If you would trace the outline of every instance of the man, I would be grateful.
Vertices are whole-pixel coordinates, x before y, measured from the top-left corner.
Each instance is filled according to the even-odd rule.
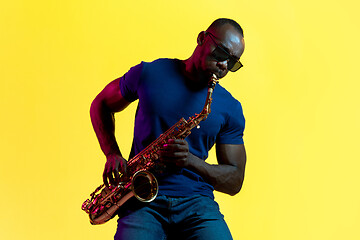
[[[240,103],[231,96],[219,83],[214,90],[211,112],[206,120],[201,122],[199,129],[193,129],[191,135],[184,140],[170,139],[159,153],[161,161],[168,167],[164,172],[155,174],[159,183],[159,194],[152,203],[142,203],[135,199],[127,201],[121,209],[115,239],[155,239],[233,239],[214,198],[213,190],[233,195],[239,192],[243,183],[246,155],[242,137],[245,123]],[[130,158],[138,153],[174,124],[182,117],[186,119],[201,111],[205,102],[208,82],[213,74],[222,79],[229,71],[236,71],[243,65],[238,61],[244,50],[244,41],[242,28],[232,19],[216,19],[207,30],[199,33],[196,47],[191,57],[185,60],[171,59],[159,59],[149,64],[144,62],[132,68],[124,76],[109,83],[93,101],[90,112],[92,123],[101,147],[107,159],[103,175],[104,184],[118,185],[121,173],[126,174],[126,161],[123,157],[116,142],[114,134],[114,113],[124,110],[134,100],[139,99],[135,122],[134,137]],[[205,162],[209,150],[216,143],[217,165],[211,165]]]

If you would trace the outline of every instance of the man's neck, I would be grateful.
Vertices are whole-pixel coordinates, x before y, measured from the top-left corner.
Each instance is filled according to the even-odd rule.
[[[182,69],[183,73],[192,85],[194,85],[194,87],[199,87],[201,88],[206,86],[208,81],[207,77],[200,71],[196,65],[194,60],[193,57],[191,57],[185,60],[182,60],[183,67]]]

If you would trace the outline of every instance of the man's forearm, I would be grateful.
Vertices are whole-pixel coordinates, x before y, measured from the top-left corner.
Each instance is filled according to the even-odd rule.
[[[234,195],[239,192],[242,186],[243,181],[244,177],[244,171],[237,166],[222,164],[217,164],[213,165],[208,163],[192,154],[189,154],[188,159],[188,163],[187,168],[196,172],[204,178],[204,180],[212,184],[215,190],[231,195]]]
[[[110,154],[117,154],[121,155],[115,136],[115,124],[114,115],[102,102],[95,99],[91,105],[90,111],[90,115],[93,127],[99,142],[101,148],[104,154],[107,156]]]

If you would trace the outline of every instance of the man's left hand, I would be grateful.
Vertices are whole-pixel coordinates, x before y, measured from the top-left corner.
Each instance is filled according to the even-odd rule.
[[[163,145],[163,149],[159,151],[160,159],[162,161],[165,163],[174,164],[179,167],[186,167],[188,164],[189,148],[188,144],[186,140],[176,139],[169,139],[167,143]]]

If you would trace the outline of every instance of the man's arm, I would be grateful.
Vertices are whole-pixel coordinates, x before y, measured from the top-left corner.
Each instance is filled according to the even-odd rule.
[[[241,189],[244,178],[244,174],[246,162],[246,153],[244,144],[216,144],[216,152],[218,164],[210,164],[188,152],[188,143],[184,140],[180,140],[170,139],[168,143],[160,154],[162,159],[167,162],[174,162],[176,165],[187,168],[194,171],[203,177],[205,181],[206,181],[213,185],[215,190],[232,195],[237,194]]]
[[[225,172],[219,172],[218,177],[215,177],[213,185],[216,190],[227,193],[231,195],[234,195],[240,191],[243,183],[245,170],[246,160],[246,153],[244,144],[238,144],[240,145],[232,144],[216,144],[216,152],[217,158],[219,165],[217,166],[227,166]]]
[[[127,107],[130,103],[123,98],[119,86],[119,79],[116,79],[108,84],[96,97],[91,104],[90,113],[92,124],[101,148],[107,159],[107,160],[103,174],[104,183],[108,186],[108,180],[112,185],[117,185],[120,179],[119,171],[124,174],[126,170],[126,160],[122,156],[115,138],[115,134],[114,113],[121,111]]]

